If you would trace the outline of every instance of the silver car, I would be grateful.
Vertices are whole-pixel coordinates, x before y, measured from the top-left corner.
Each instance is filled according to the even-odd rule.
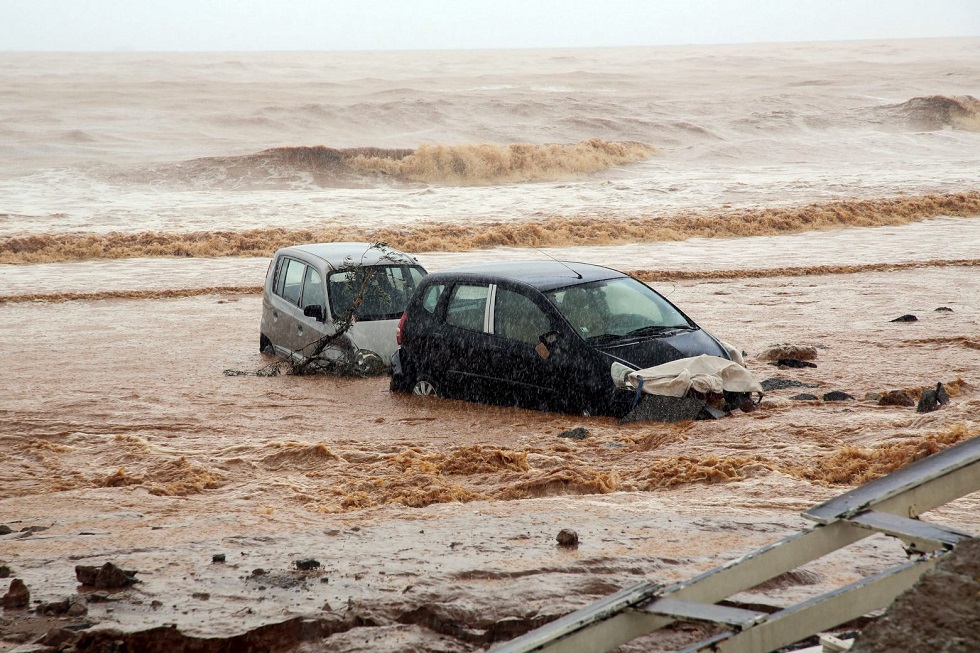
[[[387,366],[397,347],[395,333],[398,322],[413,292],[426,273],[415,257],[388,247],[356,242],[342,242],[301,245],[283,248],[276,252],[269,266],[264,289],[260,336],[260,350],[272,349],[277,355],[299,363],[314,354],[327,361],[357,363],[359,368],[380,371]],[[335,340],[329,339],[346,326],[348,330]],[[329,346],[322,348],[325,339],[330,340]]]

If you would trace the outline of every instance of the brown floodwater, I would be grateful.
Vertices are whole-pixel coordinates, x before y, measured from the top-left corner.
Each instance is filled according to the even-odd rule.
[[[972,299],[979,287],[974,266],[949,265],[851,274],[676,281],[670,297],[708,330],[742,347],[755,377],[795,379],[818,387],[771,391],[756,411],[703,422],[618,424],[614,419],[574,416],[390,394],[385,378],[227,376],[225,370],[254,371],[272,361],[257,350],[258,294],[219,294],[172,298],[0,303],[0,331],[10,335],[3,350],[0,452],[3,474],[0,523],[48,530],[0,537],[0,561],[10,565],[39,601],[55,601],[76,592],[73,565],[112,563],[139,571],[142,582],[106,603],[90,603],[90,620],[131,631],[172,623],[188,636],[229,637],[296,617],[330,617],[342,631],[305,650],[473,650],[640,579],[675,582],[802,528],[800,510],[927,452],[980,433],[980,310]],[[874,538],[788,579],[740,598],[748,602],[777,603],[821,592],[902,559],[898,542]],[[947,382],[953,401],[934,414],[877,405],[867,394],[930,386]],[[817,346],[816,369],[778,369],[754,357],[765,347],[782,341]],[[939,511],[941,519],[977,531],[978,498],[971,496]],[[705,634],[697,628],[667,633],[643,646],[668,647]],[[835,389],[856,397],[845,402],[791,400],[798,391],[822,394]],[[555,546],[560,528],[576,529],[582,544],[571,552]],[[314,574],[294,571],[294,561],[308,556],[323,564]],[[581,425],[590,431],[584,441],[559,438],[560,432]],[[913,323],[889,322],[907,312],[920,317]],[[215,553],[227,554],[225,564],[210,563]]]

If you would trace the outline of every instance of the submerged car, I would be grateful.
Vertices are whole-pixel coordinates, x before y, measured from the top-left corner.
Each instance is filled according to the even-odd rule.
[[[398,325],[398,349],[392,359],[391,390],[579,413],[621,415],[627,413],[636,394],[619,383],[626,373],[704,354],[731,360],[739,354],[707,332],[655,290],[621,271],[590,264],[553,261],[524,261],[463,266],[429,275],[420,283]]]
[[[388,247],[356,242],[339,242],[302,245],[283,248],[276,252],[269,266],[264,289],[260,334],[260,349],[299,362],[313,354],[333,362],[356,364],[361,371],[380,371],[386,367],[396,349],[395,330],[407,303],[426,272],[414,257]]]

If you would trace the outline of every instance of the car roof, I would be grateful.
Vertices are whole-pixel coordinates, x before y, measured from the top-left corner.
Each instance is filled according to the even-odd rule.
[[[519,282],[544,291],[601,280],[628,277],[625,273],[607,267],[577,262],[566,262],[554,260],[526,260],[489,263],[471,264],[455,267],[430,275],[435,280],[465,278],[484,281],[509,280]]]
[[[350,263],[357,265],[374,265],[390,263],[400,263],[417,264],[418,260],[414,257],[390,247],[378,248],[374,243],[360,242],[335,242],[331,243],[322,243],[304,244],[282,248],[275,255],[295,253],[301,253],[321,259],[333,268],[338,268]]]

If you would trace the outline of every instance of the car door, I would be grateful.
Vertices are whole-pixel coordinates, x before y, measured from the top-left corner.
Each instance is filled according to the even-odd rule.
[[[304,315],[304,306],[309,305],[319,305],[323,311],[324,296],[322,275],[316,268],[296,258],[284,257],[277,264],[277,270],[270,298],[272,318],[268,336],[276,347],[279,354],[296,357],[302,355],[303,350],[319,339],[323,333],[323,323],[318,321],[316,317]]]
[[[542,336],[556,331],[560,321],[548,304],[541,300],[536,290],[497,285],[493,290],[492,330],[489,357],[493,360],[488,367],[493,370],[500,384],[516,404],[535,408],[555,405],[554,386],[554,376],[561,373],[561,357],[553,355],[552,349],[542,343]]]
[[[486,382],[494,376],[493,370],[487,370],[489,338],[488,330],[490,283],[457,283],[452,288],[446,305],[444,318],[434,336],[439,343],[433,347],[440,351],[438,366],[444,370],[444,393],[491,402],[496,390]]]

